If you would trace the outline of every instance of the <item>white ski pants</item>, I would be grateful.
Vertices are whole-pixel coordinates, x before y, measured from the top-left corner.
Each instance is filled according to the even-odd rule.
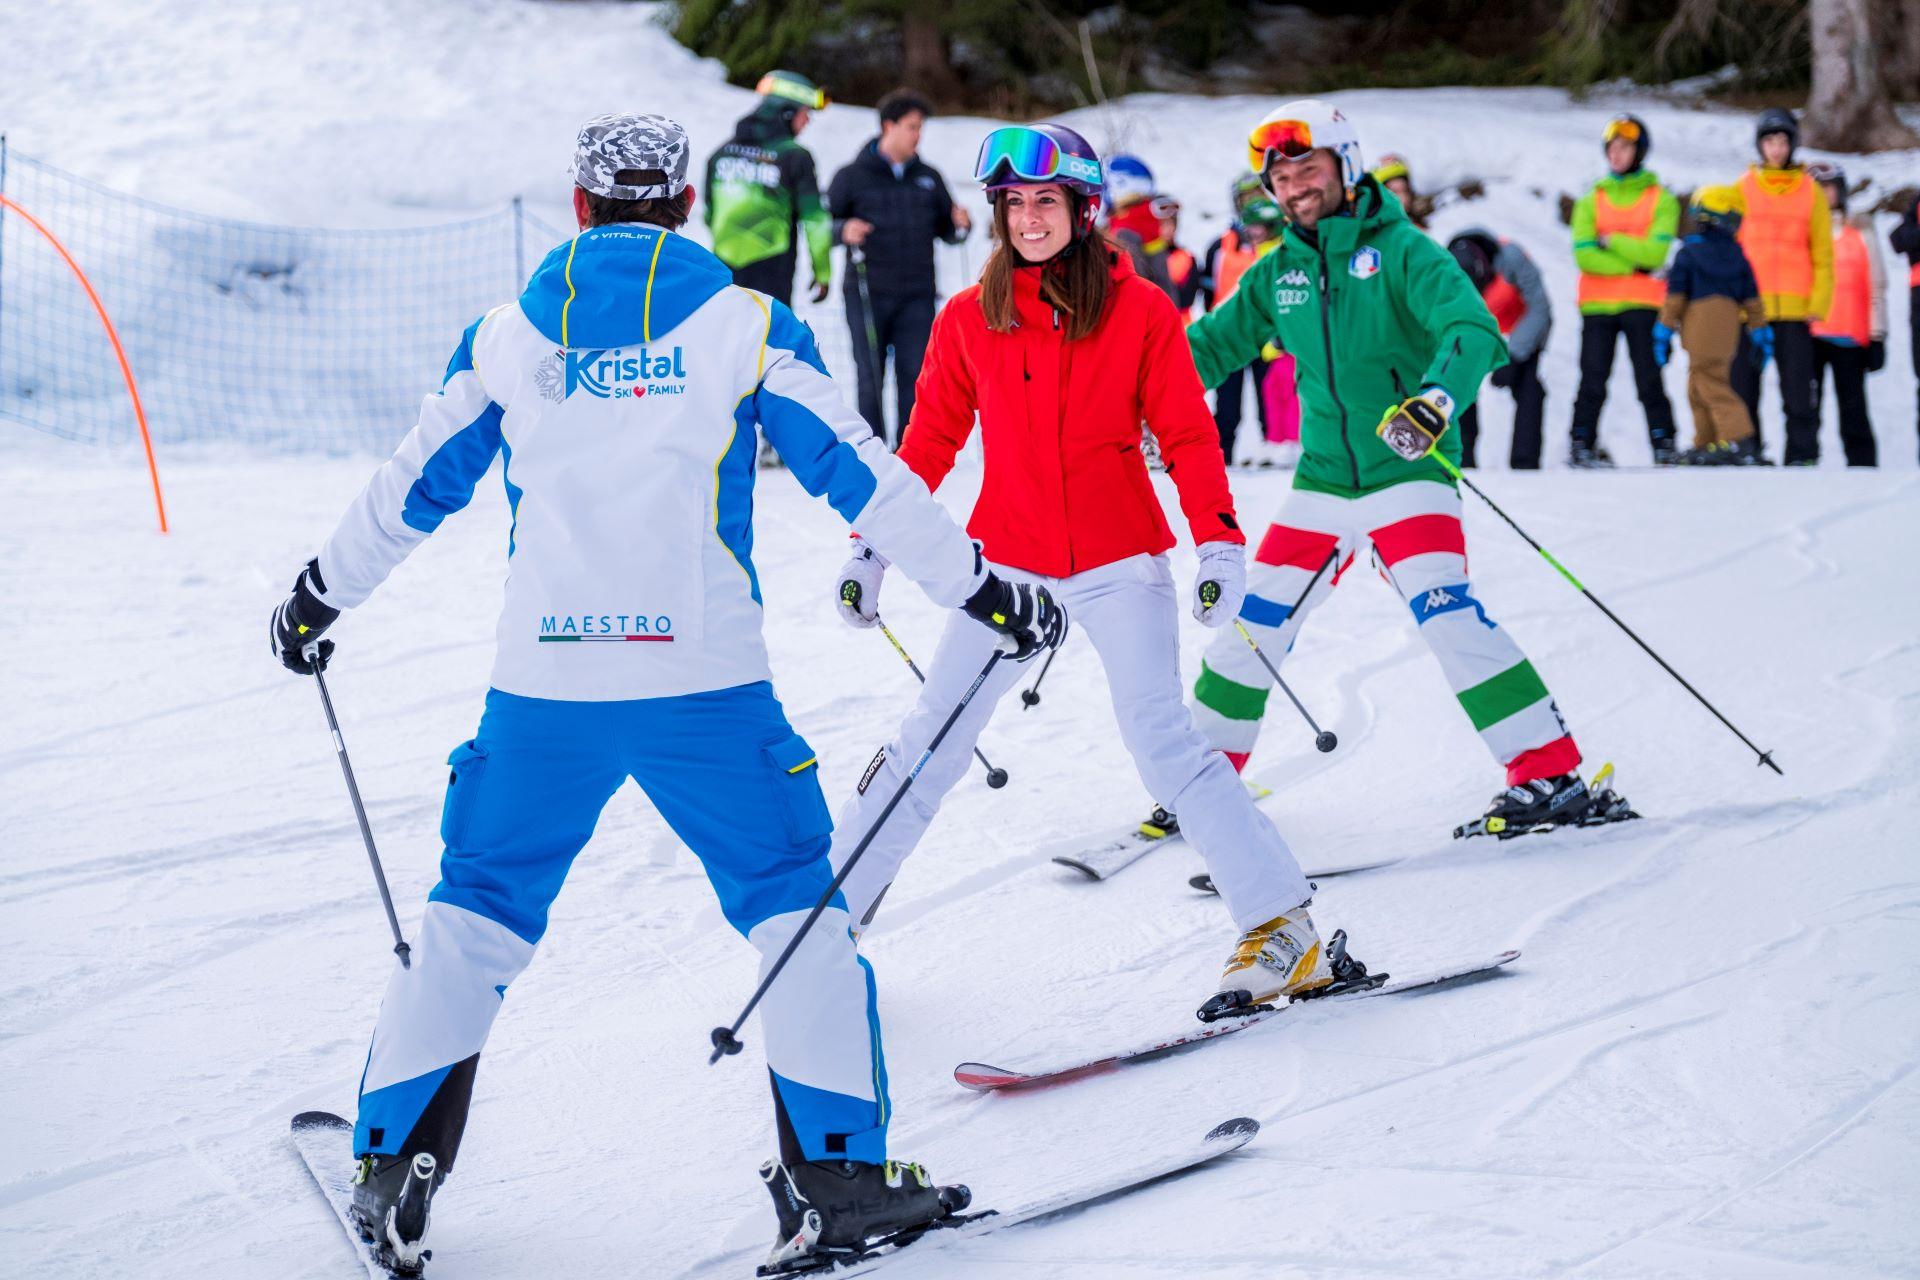
[[[1007,580],[1042,583],[1067,611],[1072,626],[1092,641],[1105,669],[1121,736],[1149,793],[1180,816],[1182,834],[1202,855],[1238,929],[1245,931],[1307,901],[1312,890],[1273,823],[1253,804],[1232,764],[1200,735],[1185,702],[1179,666],[1178,597],[1166,557],[1140,555],[1057,580],[997,565],[992,570]],[[877,765],[838,813],[830,856],[837,872],[995,651],[995,632],[957,610],[952,612],[916,703]],[[928,827],[945,795],[970,767],[972,750],[999,700],[1028,668],[1003,660],[979,690],[842,886],[851,918],[863,925]]]

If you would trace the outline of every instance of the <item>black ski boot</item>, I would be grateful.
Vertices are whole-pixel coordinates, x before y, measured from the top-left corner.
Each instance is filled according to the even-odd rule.
[[[421,1152],[410,1157],[369,1155],[362,1157],[354,1179],[351,1214],[362,1238],[370,1242],[376,1260],[398,1276],[420,1276],[431,1252],[422,1247],[428,1226],[431,1199],[445,1176],[432,1153]]]
[[[824,1160],[787,1165],[772,1159],[759,1169],[776,1206],[779,1234],[769,1259],[756,1273],[761,1276],[778,1276],[830,1270],[883,1244],[903,1244],[953,1218],[972,1202],[966,1186],[935,1186],[921,1166],[890,1161],[879,1164],[842,1160]]]
[[[1591,797],[1587,784],[1576,772],[1535,780],[1507,788],[1495,797],[1482,818],[1454,829],[1455,838],[1479,835],[1492,835],[1504,839],[1579,821],[1590,807]]]
[[[1678,465],[1681,455],[1673,440],[1654,441],[1652,446],[1653,464],[1659,467],[1665,467]]]
[[[1158,840],[1178,834],[1179,826],[1177,816],[1163,807],[1156,805],[1148,818],[1139,825],[1138,831],[1140,835],[1150,840]]]
[[[1601,447],[1579,443],[1575,443],[1571,448],[1570,465],[1575,468],[1584,469],[1610,469],[1616,466],[1608,451]]]

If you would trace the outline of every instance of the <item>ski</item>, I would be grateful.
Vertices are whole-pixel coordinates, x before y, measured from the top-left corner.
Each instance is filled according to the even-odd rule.
[[[1184,844],[1184,838],[1177,830],[1169,834],[1144,822],[1133,830],[1106,842],[1089,846],[1071,847],[1050,859],[1053,863],[1071,868],[1096,881],[1106,879],[1129,866],[1157,847]],[[1249,795],[1257,804],[1274,795],[1271,787],[1249,781],[1244,781]]]
[[[1262,1006],[1245,1015],[1198,1025],[1185,1031],[1102,1056],[1059,1059],[1010,1068],[975,1062],[964,1063],[954,1069],[954,1078],[962,1087],[979,1092],[995,1092],[1101,1073],[1130,1063],[1150,1059],[1239,1032],[1301,1008],[1401,993],[1492,972],[1518,958],[1519,950],[1507,950],[1488,957],[1458,961],[1399,977],[1378,973],[1331,993],[1292,1001],[1284,1005]]]
[[[1487,835],[1506,840],[1525,835],[1543,834],[1562,828],[1588,828],[1641,818],[1622,795],[1616,792],[1613,785],[1614,766],[1607,762],[1595,775],[1588,787],[1590,795],[1588,807],[1578,818],[1556,821],[1514,823],[1498,818],[1483,817],[1455,828],[1452,834],[1456,839]]]
[[[1103,1175],[1090,1176],[1077,1187],[1049,1192],[1002,1207],[958,1215],[936,1225],[874,1243],[859,1254],[778,1269],[760,1267],[754,1274],[761,1277],[864,1275],[909,1249],[918,1257],[941,1244],[976,1237],[1072,1209],[1208,1163],[1246,1146],[1260,1131],[1259,1121],[1243,1116],[1216,1125],[1201,1138],[1172,1150],[1142,1156]]]
[[[343,1227],[370,1280],[392,1280],[396,1277],[418,1277],[421,1271],[403,1272],[389,1267],[376,1256],[371,1242],[362,1238],[349,1213],[353,1195],[352,1123],[328,1112],[310,1111],[293,1116],[290,1128],[294,1146]],[[430,1249],[422,1256],[431,1257]]]
[[[1406,860],[1407,855],[1392,854],[1338,863],[1333,863],[1304,869],[1304,874],[1310,882],[1389,867]],[[1217,895],[1218,889],[1209,873],[1200,873],[1189,878],[1188,883],[1192,888],[1206,894]]]

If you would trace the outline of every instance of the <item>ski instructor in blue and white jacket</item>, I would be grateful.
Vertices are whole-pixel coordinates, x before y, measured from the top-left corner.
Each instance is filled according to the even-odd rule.
[[[1021,658],[1060,639],[1065,620],[1041,589],[999,580],[914,474],[896,461],[829,380],[811,334],[783,304],[741,286],[709,251],[675,233],[692,210],[686,131],[664,116],[617,114],[591,120],[577,136],[573,201],[581,232],[548,255],[517,302],[495,308],[466,331],[417,425],[354,501],[271,620],[272,649],[290,669],[308,675],[334,648],[319,638],[341,611],[358,605],[455,510],[500,454],[512,518],[496,663],[477,735],[451,752],[440,882],[429,895],[408,968],[394,969],[372,1040],[353,1138],[356,1225],[391,1265],[418,1270],[426,1215],[393,1212],[412,1157],[430,1151],[442,1177],[456,1158],[481,1050],[506,991],[531,959],[572,859],[588,841],[603,806],[630,775],[704,865],[728,919],[771,963],[829,882],[830,821],[810,746],[791,728],[771,685],[751,521],[758,430],[810,493],[821,496],[940,604],[959,607],[1009,638]],[[782,1158],[761,1170],[786,1225],[797,1193],[822,1213],[775,1247],[783,1261],[843,1248],[950,1212],[921,1169],[887,1160],[889,1106],[871,968],[857,955],[839,894],[760,1006]]]

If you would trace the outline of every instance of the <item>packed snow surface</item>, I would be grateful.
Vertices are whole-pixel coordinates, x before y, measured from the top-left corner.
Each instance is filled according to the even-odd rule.
[[[1286,673],[1342,746],[1325,757],[1277,698],[1250,773],[1277,788],[1269,809],[1309,868],[1405,854],[1396,867],[1322,881],[1315,914],[1388,971],[1519,946],[1525,955],[1498,978],[1423,994],[1303,1011],[1192,1052],[1027,1096],[977,1097],[952,1084],[952,1066],[1105,1050],[1187,1027],[1233,939],[1219,903],[1186,888],[1199,858],[1175,846],[1098,885],[1048,863],[1062,842],[1109,838],[1146,811],[1083,636],[1068,642],[1032,711],[1009,698],[980,744],[1011,785],[960,784],[863,945],[879,972],[899,1154],[973,1186],[981,1204],[1020,1198],[1244,1113],[1266,1126],[1245,1153],[1131,1197],[894,1264],[907,1277],[1913,1275],[1920,1250],[1920,883],[1912,816],[1920,804],[1920,511],[1903,289],[1894,289],[1890,369],[1871,381],[1885,471],[1843,471],[1830,419],[1818,472],[1503,473],[1509,398],[1490,397],[1482,481],[1500,502],[1787,769],[1777,778],[1473,498],[1465,506],[1477,593],[1540,667],[1594,766],[1612,759],[1644,822],[1506,843],[1449,841],[1501,782],[1391,591],[1359,565],[1303,633]],[[0,1273],[51,1277],[349,1276],[353,1254],[285,1137],[296,1110],[350,1109],[391,945],[313,689],[267,656],[266,616],[376,461],[180,452],[160,459],[176,530],[158,538],[134,460],[11,430],[0,434],[0,824]],[[0,124],[21,151],[144,195],[231,216],[343,226],[440,220],[522,195],[551,222],[564,218],[566,148],[585,117],[624,106],[678,113],[703,159],[752,99],[664,37],[643,5],[77,0],[9,23],[0,46]],[[771,1148],[757,1026],[742,1057],[707,1067],[707,1036],[751,990],[754,956],[723,924],[700,870],[631,787],[608,807],[484,1056],[467,1144],[434,1216],[435,1280],[553,1275],[744,1276],[772,1231],[755,1167]],[[335,698],[407,931],[434,880],[445,756],[478,722],[504,568],[506,508],[497,477],[336,631]],[[1406,153],[1424,187],[1481,177],[1488,197],[1442,209],[1441,232],[1481,222],[1535,254],[1561,307],[1547,358],[1549,465],[1563,460],[1579,327],[1559,199],[1599,174],[1599,122],[1631,106],[1655,131],[1654,167],[1681,186],[1732,177],[1751,155],[1748,117],[1613,94],[1449,90],[1338,95],[1372,149]],[[756,550],[778,687],[836,805],[915,696],[912,678],[877,636],[844,629],[829,604],[845,528],[779,473],[759,493]],[[1139,150],[1185,203],[1190,247],[1217,233],[1247,125],[1270,101],[1146,96],[1070,117],[1100,143]],[[893,580],[884,607],[905,645],[927,659],[940,619],[909,583]],[[864,108],[833,107],[806,137],[829,174],[871,131]],[[935,119],[925,149],[959,189],[986,121]],[[1623,358],[1603,434],[1623,462],[1647,458]],[[1287,492],[1284,472],[1235,472],[1242,522],[1259,530]],[[1911,153],[1852,164],[1856,177],[1911,180]],[[963,464],[940,497],[964,515],[980,477]],[[980,263],[979,243],[942,258],[949,288]],[[1211,635],[1186,620],[1185,678]]]
[[[899,1150],[992,1203],[1244,1113],[1266,1127],[1242,1156],[1122,1201],[896,1265],[901,1276],[1903,1274],[1913,1266],[1920,1134],[1920,895],[1911,818],[1920,797],[1920,586],[1913,566],[1920,484],[1911,474],[1748,472],[1490,477],[1495,497],[1786,767],[1776,778],[1475,501],[1465,508],[1479,595],[1543,670],[1593,764],[1612,759],[1644,822],[1502,843],[1448,839],[1500,783],[1395,596],[1364,568],[1351,573],[1301,637],[1287,674],[1342,745],[1328,757],[1278,704],[1252,771],[1279,789],[1271,811],[1308,866],[1404,852],[1400,867],[1322,882],[1316,914],[1388,970],[1515,946],[1525,954],[1504,976],[1459,988],[1302,1012],[1187,1054],[1029,1096],[977,1097],[953,1085],[953,1066],[1110,1048],[1187,1026],[1233,939],[1219,902],[1188,890],[1198,857],[1170,848],[1097,885],[1046,861],[1056,842],[1116,834],[1148,806],[1119,744],[1092,649],[1070,640],[1032,711],[1009,697],[981,747],[1013,780],[995,792],[976,774],[956,788],[864,946],[880,977]],[[352,1254],[284,1137],[294,1111],[351,1108],[390,946],[314,690],[266,654],[266,615],[371,464],[283,459],[196,462],[171,469],[176,532],[152,534],[134,471],[19,461],[0,532],[7,707],[0,798],[11,853],[1,874],[0,1253],[14,1275],[346,1276]],[[631,787],[615,797],[559,900],[541,953],[510,994],[482,1067],[466,1148],[435,1212],[436,1278],[681,1273],[769,1234],[770,1210],[753,1171],[771,1142],[759,1046],[709,1069],[706,1031],[730,1019],[755,978],[752,952],[725,928],[700,870]],[[495,482],[341,624],[331,685],[408,930],[434,877],[444,758],[478,723],[504,558],[505,502]],[[761,483],[757,548],[778,686],[837,803],[914,696],[912,678],[877,635],[845,629],[828,604],[845,534],[834,515],[776,473]],[[939,619],[910,583],[894,580],[884,604],[904,644],[925,659]],[[1240,510],[1257,522],[1285,495],[1284,473],[1236,474]],[[964,512],[979,475],[960,470],[941,497]],[[1210,633],[1187,621],[1187,675]]]

